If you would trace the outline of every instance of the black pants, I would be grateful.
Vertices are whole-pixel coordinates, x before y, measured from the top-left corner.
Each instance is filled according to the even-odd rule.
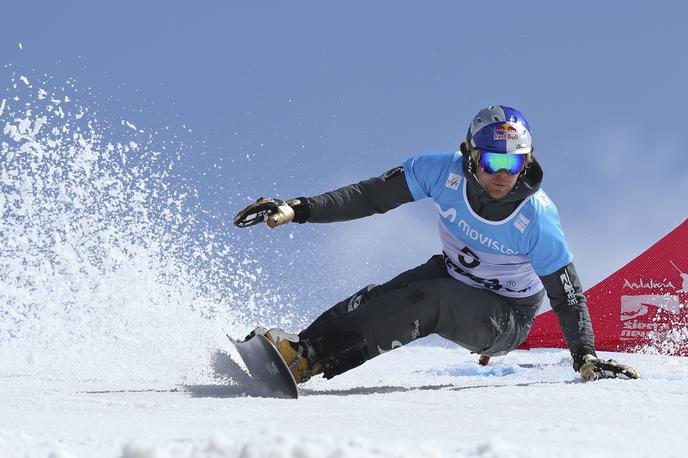
[[[442,255],[436,255],[424,264],[401,274],[382,285],[370,285],[326,311],[300,334],[301,339],[309,342],[316,359],[321,361],[326,379],[342,373],[380,354],[406,344],[416,339],[435,333],[464,347],[473,352],[492,356],[504,354],[516,348],[527,336],[537,310],[546,294],[543,290],[527,298],[507,298],[488,290],[471,287],[449,276]]]

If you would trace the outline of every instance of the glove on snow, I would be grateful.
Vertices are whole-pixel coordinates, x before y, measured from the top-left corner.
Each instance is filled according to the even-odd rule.
[[[637,379],[641,377],[637,370],[629,366],[618,363],[612,359],[606,360],[602,360],[590,354],[586,354],[583,358],[583,364],[579,367],[579,372],[586,381],[592,381],[603,378]]]
[[[273,199],[259,198],[257,202],[248,206],[237,214],[234,219],[234,224],[238,227],[247,227],[264,222],[271,228],[294,221],[300,223],[305,223],[310,214],[310,204],[306,198],[297,198],[284,201],[277,199]]]

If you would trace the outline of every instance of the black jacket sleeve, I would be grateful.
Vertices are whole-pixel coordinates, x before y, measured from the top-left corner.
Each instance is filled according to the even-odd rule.
[[[413,197],[406,182],[403,167],[399,166],[387,172],[380,177],[376,177],[343,187],[336,190],[306,199],[309,210],[305,221],[311,223],[322,223],[346,221],[386,212],[397,207],[402,204],[413,201]]]
[[[570,264],[548,275],[540,277],[546,289],[553,310],[558,318],[563,335],[574,360],[574,370],[578,369],[582,363],[582,359],[585,354],[596,355],[594,348],[594,337],[592,325],[587,306],[587,301],[582,292],[582,287],[573,263]]]

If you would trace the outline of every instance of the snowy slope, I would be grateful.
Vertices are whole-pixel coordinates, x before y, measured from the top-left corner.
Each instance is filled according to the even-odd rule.
[[[663,456],[686,456],[681,439],[688,431],[685,421],[685,400],[688,395],[688,361],[684,358],[643,355],[612,355],[638,367],[644,375],[640,381],[608,380],[582,384],[571,369],[566,352],[557,350],[516,352],[484,368],[477,365],[474,356],[462,350],[415,345],[386,354],[357,369],[332,380],[314,379],[302,387],[300,400],[280,400],[257,397],[249,385],[235,385],[245,379],[224,355],[215,360],[215,376],[185,384],[175,380],[137,380],[115,372],[90,378],[84,373],[56,378],[31,374],[1,374],[0,379],[0,456],[103,457],[243,457],[476,456],[486,457]],[[223,384],[222,374],[229,373],[234,380]]]
[[[681,439],[688,431],[684,418],[688,381],[687,359],[652,355],[619,355],[615,357],[640,369],[643,380],[580,383],[565,350],[515,352],[483,369],[476,364],[476,357],[460,349],[416,345],[395,350],[330,381],[317,378],[302,387],[302,396],[297,402],[263,398],[231,357],[224,331],[240,337],[256,324],[277,325],[296,332],[303,314],[288,310],[278,284],[267,293],[261,285],[272,284],[254,260],[242,258],[231,242],[202,223],[192,190],[169,177],[177,147],[159,131],[149,131],[128,120],[97,120],[97,97],[69,83],[55,88],[48,77],[14,75],[0,98],[0,391],[0,458],[27,457],[295,457],[424,456],[539,457],[562,456],[685,456]]]

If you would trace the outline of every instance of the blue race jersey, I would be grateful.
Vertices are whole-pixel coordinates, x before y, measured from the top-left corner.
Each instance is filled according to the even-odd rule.
[[[477,215],[469,205],[463,167],[463,158],[460,152],[442,152],[416,155],[403,163],[407,184],[415,201],[431,196],[440,215],[439,230],[448,271],[453,278],[475,287],[493,290],[497,294],[510,297],[526,297],[538,293],[543,287],[539,277],[550,274],[570,263],[573,258],[565,239],[556,207],[543,190],[539,190],[522,202],[511,215],[500,221],[489,221]]]

